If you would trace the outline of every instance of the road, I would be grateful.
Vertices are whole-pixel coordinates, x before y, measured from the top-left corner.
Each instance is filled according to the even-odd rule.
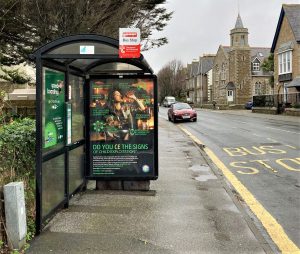
[[[254,195],[258,205],[262,205],[263,211],[270,214],[268,218],[260,220],[257,215],[252,214],[253,219],[264,235],[270,235],[274,242],[279,241],[283,249],[291,243],[300,246],[300,142],[300,119],[295,117],[283,116],[275,116],[260,114],[255,114],[250,111],[240,110],[242,111],[198,110],[198,122],[194,123],[188,122],[176,125],[185,129],[208,147],[225,166],[250,193],[245,196]],[[272,237],[272,232],[276,235],[282,226],[284,234],[290,242],[279,237],[277,240]],[[160,120],[167,120],[167,109],[161,107],[159,112]],[[273,222],[270,218],[277,220]],[[246,203],[245,207],[250,204]],[[275,223],[277,227],[273,227]]]

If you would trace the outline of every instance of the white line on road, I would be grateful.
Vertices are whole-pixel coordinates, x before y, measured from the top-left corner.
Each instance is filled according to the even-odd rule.
[[[247,122],[236,120],[231,120],[238,123],[247,124]]]
[[[274,139],[270,138],[266,138],[269,140],[275,143],[278,143],[278,141]]]
[[[300,132],[295,132],[281,129],[270,127],[265,127],[265,128],[277,130],[290,133],[296,134],[300,134]]]

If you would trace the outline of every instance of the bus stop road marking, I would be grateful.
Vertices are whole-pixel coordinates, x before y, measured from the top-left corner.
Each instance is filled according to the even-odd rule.
[[[245,202],[260,221],[274,242],[282,253],[291,254],[300,254],[300,250],[297,246],[288,236],[280,224],[276,220],[256,199],[252,194],[238,179],[225,165],[215,154],[213,151],[203,145],[201,141],[182,126],[178,125],[179,128],[185,133],[197,144],[202,146],[205,152],[213,162],[222,172],[227,179],[241,196]]]

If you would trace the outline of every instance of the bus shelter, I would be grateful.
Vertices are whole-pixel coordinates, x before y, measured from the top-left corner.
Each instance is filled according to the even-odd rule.
[[[157,80],[151,68],[142,55],[136,59],[119,58],[119,41],[108,37],[90,34],[83,34],[60,38],[45,45],[36,50],[31,56],[36,65],[36,228],[38,234],[49,219],[59,208],[68,207],[69,199],[77,192],[86,187],[86,180],[154,180],[158,178],[157,123]]]

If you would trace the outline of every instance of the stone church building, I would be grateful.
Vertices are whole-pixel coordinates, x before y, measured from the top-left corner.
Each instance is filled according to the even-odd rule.
[[[262,72],[261,65],[266,58],[270,55],[270,48],[264,48],[250,47],[248,41],[248,29],[244,27],[240,15],[238,15],[235,26],[230,32],[230,46],[224,46],[220,45],[215,58],[213,67],[212,90],[212,99],[218,104],[245,104],[247,101],[252,100],[252,96],[263,94],[272,94],[273,90],[270,84],[270,77],[274,74],[267,72],[269,73]]]

